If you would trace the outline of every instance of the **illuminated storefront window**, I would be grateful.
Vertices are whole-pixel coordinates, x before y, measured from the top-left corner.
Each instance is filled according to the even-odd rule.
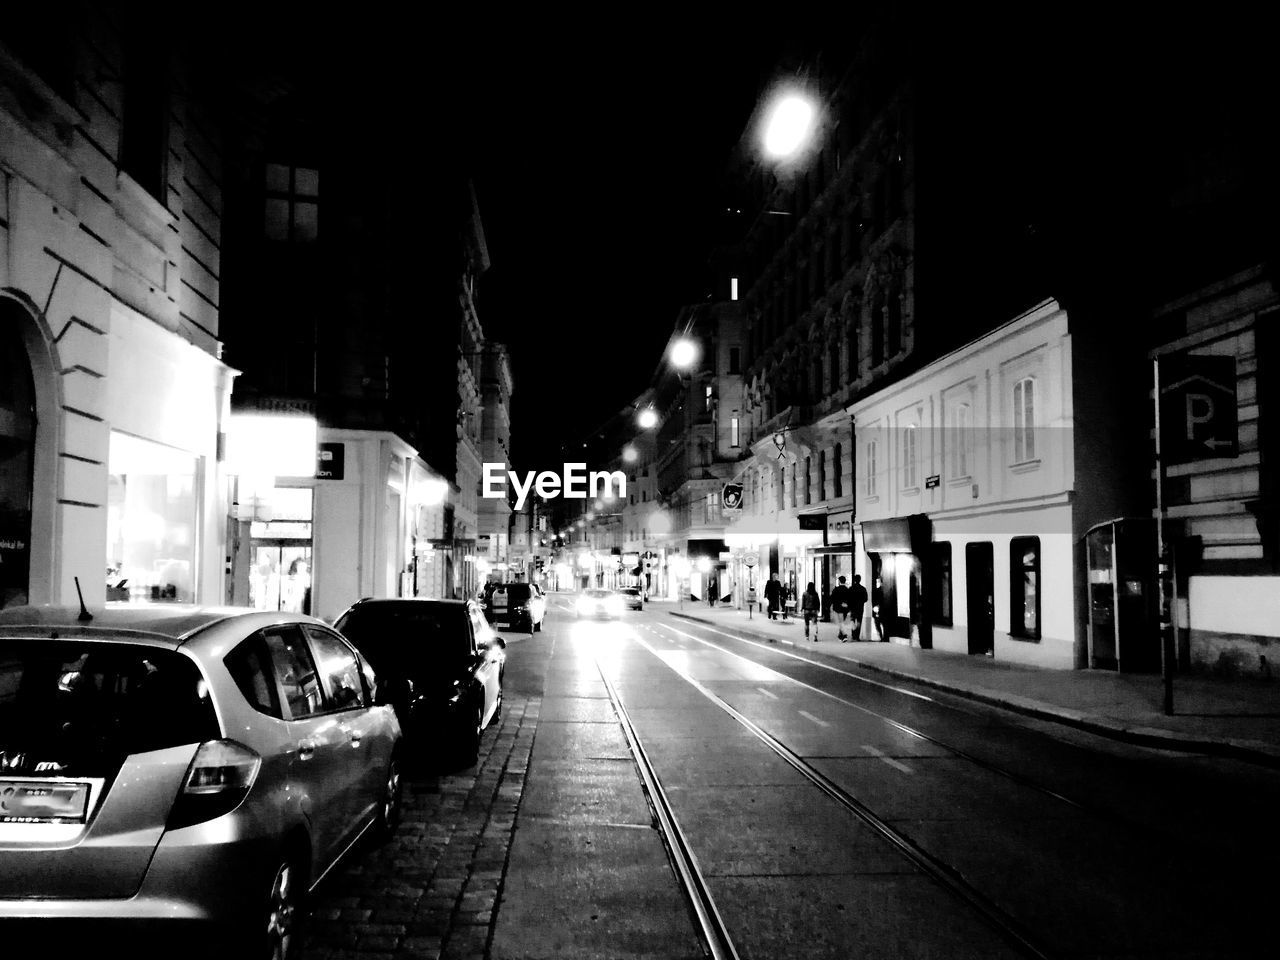
[[[110,437],[107,518],[108,535],[106,572],[108,601],[158,602],[195,602],[198,456],[112,430]]]
[[[312,578],[313,492],[311,488],[274,487],[267,493],[265,509],[250,525],[252,567],[249,576],[250,605],[256,609],[310,614]]]

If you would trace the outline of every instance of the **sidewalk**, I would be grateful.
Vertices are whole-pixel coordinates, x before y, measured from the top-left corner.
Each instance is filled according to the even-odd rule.
[[[671,605],[663,612],[757,639],[775,640],[979,701],[1143,746],[1212,754],[1280,768],[1280,682],[1179,675],[1174,678],[1174,716],[1162,714],[1163,688],[1160,676],[1085,670],[1062,671],[1015,665],[988,658],[912,647],[898,643],[837,641],[835,623],[820,623],[820,641],[806,641],[801,620],[771,621],[758,612],[748,619],[747,611],[687,603],[681,609]]]

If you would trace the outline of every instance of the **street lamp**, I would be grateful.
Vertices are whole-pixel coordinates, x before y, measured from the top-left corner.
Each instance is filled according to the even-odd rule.
[[[696,363],[698,356],[698,343],[689,337],[681,337],[674,342],[670,350],[670,360],[677,369],[688,370]]]
[[[812,131],[816,111],[812,102],[808,97],[798,92],[793,91],[779,95],[770,108],[766,117],[763,134],[763,144],[766,154],[773,159],[781,160],[795,156],[806,144]]]
[[[626,463],[634,463],[638,458],[638,452],[634,446],[628,445],[622,449],[622,460]]]
[[[652,406],[648,406],[639,411],[637,418],[638,425],[643,429],[650,429],[657,425],[658,419],[658,415]]]

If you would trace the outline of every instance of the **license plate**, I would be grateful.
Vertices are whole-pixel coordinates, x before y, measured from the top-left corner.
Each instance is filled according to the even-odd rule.
[[[84,782],[0,780],[0,823],[85,823],[91,784]]]

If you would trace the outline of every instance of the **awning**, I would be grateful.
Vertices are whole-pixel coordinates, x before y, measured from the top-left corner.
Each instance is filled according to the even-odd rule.
[[[689,539],[687,546],[688,557],[708,556],[711,560],[718,562],[720,553],[727,551],[728,547],[723,539]]]
[[[917,514],[907,517],[873,521],[865,521],[861,523],[865,551],[869,553],[912,553],[923,555],[931,538],[931,524],[927,515]]]

